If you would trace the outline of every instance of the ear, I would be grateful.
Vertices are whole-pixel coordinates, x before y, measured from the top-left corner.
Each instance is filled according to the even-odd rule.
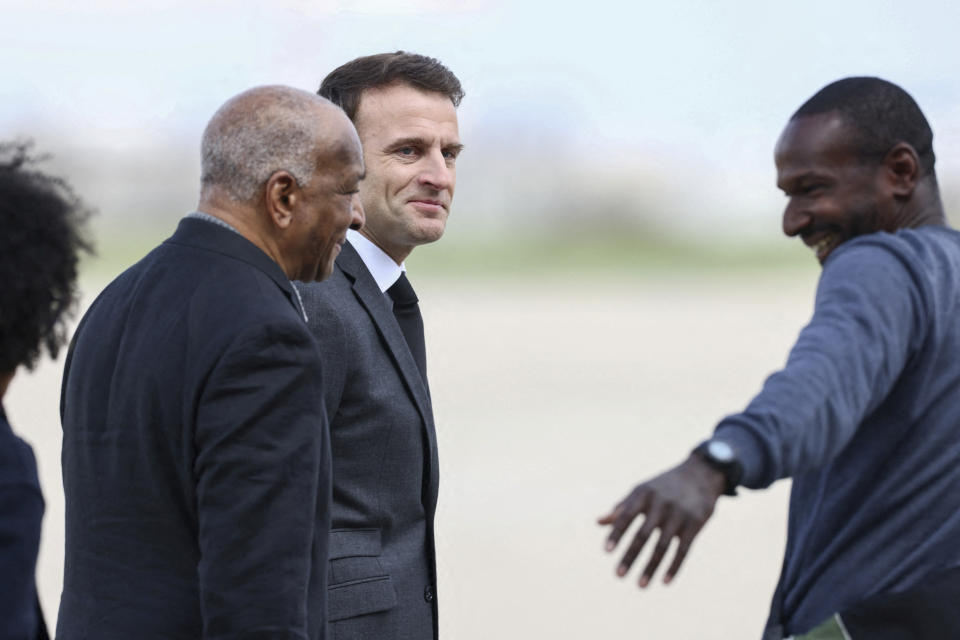
[[[917,152],[909,143],[899,142],[887,154],[884,159],[885,176],[892,193],[897,199],[907,199],[911,197],[920,178],[920,162]]]
[[[284,229],[289,227],[294,217],[294,211],[300,196],[300,191],[296,180],[293,175],[286,171],[277,171],[270,176],[265,185],[264,193],[265,205],[270,220],[277,228]]]

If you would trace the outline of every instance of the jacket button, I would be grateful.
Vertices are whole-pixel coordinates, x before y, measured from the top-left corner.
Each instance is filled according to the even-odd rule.
[[[434,599],[434,593],[432,587],[429,585],[424,588],[424,598],[427,603],[432,603]]]

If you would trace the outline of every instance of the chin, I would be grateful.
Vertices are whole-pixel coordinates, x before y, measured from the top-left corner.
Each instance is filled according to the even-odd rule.
[[[416,240],[415,244],[419,245],[432,243],[438,241],[443,235],[445,231],[445,220],[427,220],[421,222],[414,231],[413,234]]]

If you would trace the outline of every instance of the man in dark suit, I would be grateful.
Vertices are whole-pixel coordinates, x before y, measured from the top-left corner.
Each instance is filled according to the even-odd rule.
[[[79,325],[65,368],[62,402],[66,537],[65,581],[57,629],[57,638],[298,639],[325,637],[325,602],[330,489],[330,451],[322,399],[320,359],[291,279],[314,281],[330,275],[348,229],[364,222],[356,192],[364,171],[357,133],[342,111],[316,95],[284,87],[259,87],[232,98],[214,115],[203,135],[201,193],[198,210],[183,219],[173,236],[110,284],[92,305]]]
[[[65,182],[36,170],[25,144],[0,144],[0,283],[0,376],[0,402],[19,366],[33,367],[44,350],[55,358],[66,339],[65,318],[75,302],[78,252],[90,249],[83,236],[83,225],[88,213]],[[0,403],[0,637],[21,640],[46,640],[49,636],[40,608],[35,581],[35,569],[41,534],[41,521],[45,507],[32,448],[13,432]]]
[[[433,524],[438,488],[438,464],[436,438],[426,372],[423,326],[413,289],[404,274],[404,261],[414,248],[442,237],[455,185],[455,161],[461,149],[455,108],[464,94],[456,77],[437,60],[401,52],[359,58],[338,68],[323,81],[319,93],[342,106],[356,126],[362,142],[367,175],[359,191],[368,222],[359,233],[351,232],[330,281],[300,286],[311,328],[324,353],[325,399],[328,408],[333,456],[333,506],[330,544],[329,613],[335,639],[422,640],[437,637],[436,568]]]

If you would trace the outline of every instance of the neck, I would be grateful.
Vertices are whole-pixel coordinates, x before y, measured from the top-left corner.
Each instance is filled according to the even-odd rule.
[[[264,231],[259,222],[265,217],[253,203],[238,202],[221,193],[216,189],[211,188],[204,191],[197,206],[197,210],[218,218],[229,224],[246,239],[259,248],[282,269],[289,279],[295,279],[289,265],[285,264],[280,248],[274,238]]]
[[[384,242],[365,224],[358,232],[365,237],[387,254],[398,266],[403,264],[407,257],[411,254],[414,247],[400,247]]]
[[[929,178],[918,183],[911,199],[913,206],[909,217],[910,223],[905,226],[916,227],[932,225],[937,226],[948,226],[947,219],[935,180]]]

